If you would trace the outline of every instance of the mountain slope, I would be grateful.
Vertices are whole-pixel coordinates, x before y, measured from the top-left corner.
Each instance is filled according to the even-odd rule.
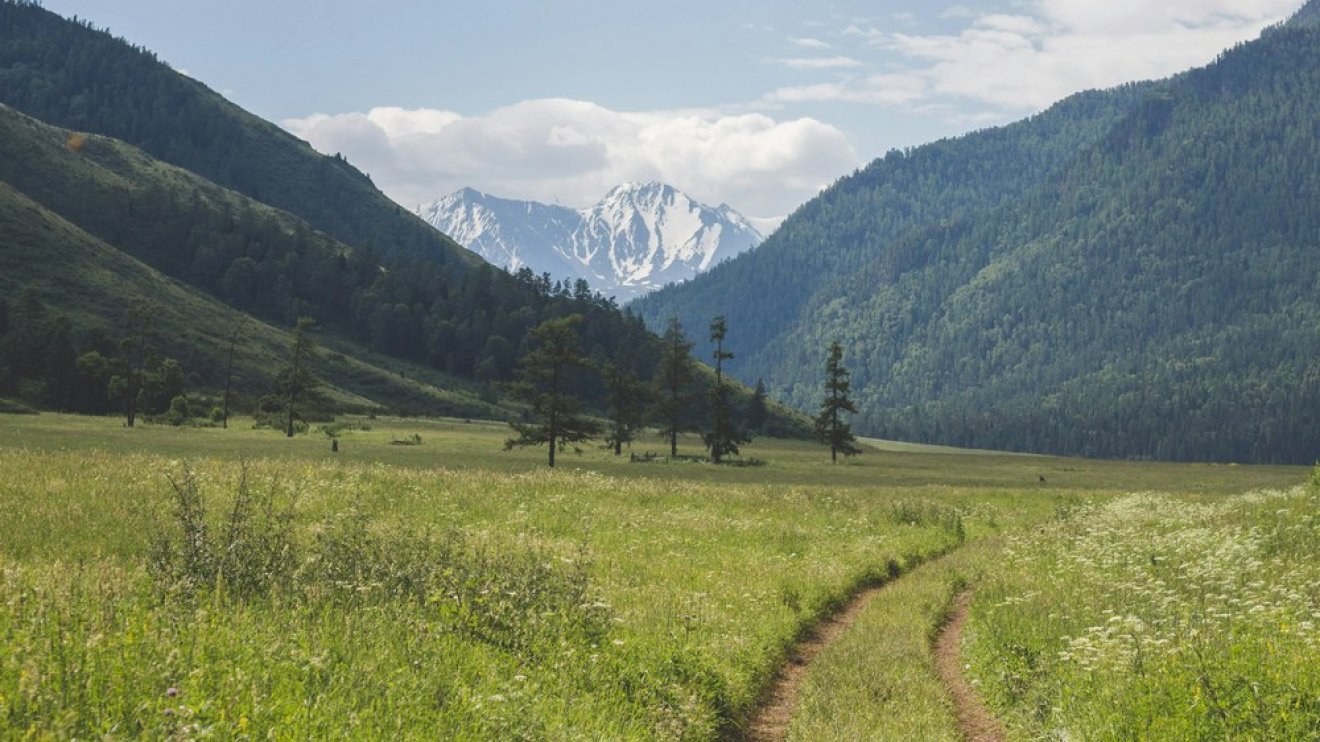
[[[423,219],[492,263],[515,271],[526,266],[536,274],[549,273],[552,277],[586,281],[595,290],[625,301],[666,284],[685,280],[721,261],[757,245],[763,238],[747,219],[726,205],[711,207],[697,202],[671,187],[655,182],[618,186],[592,207],[578,210],[560,206],[502,199],[467,188],[418,209]]]
[[[946,224],[1010,204],[1068,165],[1078,152],[1097,140],[1140,99],[1147,86],[1131,85],[1113,91],[1080,93],[1032,118],[1007,127],[987,130],[905,151],[894,151],[839,181],[791,215],[761,246],[716,267],[693,281],[643,297],[631,305],[653,326],[659,326],[671,316],[678,316],[686,327],[703,327],[716,314],[724,314],[742,352],[730,366],[742,379],[773,378],[774,359],[759,354],[791,322],[812,320],[806,308],[827,277],[852,273],[884,251],[896,237],[937,224]],[[730,301],[731,296],[755,297],[747,301]],[[710,350],[698,339],[699,350],[706,355]],[[894,253],[892,260],[906,259]]]
[[[1314,425],[1320,416],[1320,313],[1315,283],[1320,263],[1320,29],[1295,22],[1224,54],[1210,66],[1155,84],[1087,96],[1112,103],[1080,146],[1060,148],[1049,133],[1032,145],[1065,155],[1024,182],[1030,162],[986,156],[986,142],[1025,137],[1056,116],[1059,108],[997,132],[984,132],[880,160],[804,207],[763,247],[703,277],[638,303],[647,318],[680,308],[681,319],[749,295],[735,275],[775,274],[804,261],[791,252],[819,245],[854,259],[823,264],[788,312],[758,326],[759,340],[734,368],[745,378],[765,377],[802,406],[815,402],[823,347],[833,337],[844,341],[861,409],[858,427],[874,435],[975,446],[1103,456],[1306,462],[1315,459]],[[977,194],[987,184],[976,165],[989,161],[1012,191],[964,209],[948,208],[950,193]],[[885,209],[864,206],[898,202],[925,217],[895,221]],[[899,192],[889,189],[908,166],[916,167]]]
[[[235,359],[235,387],[248,401],[272,389],[274,373],[287,362],[290,333],[258,321],[164,275],[90,235],[6,184],[0,181],[0,232],[4,243],[0,253],[0,300],[29,294],[45,307],[49,316],[68,316],[77,335],[84,338],[114,337],[129,296],[151,297],[161,308],[155,318],[159,332],[157,343],[162,354],[180,359],[191,378],[190,390],[217,389],[222,385],[229,337],[236,326],[244,329]],[[360,360],[361,350],[330,339],[330,351],[314,362],[314,372],[329,383],[328,394],[338,408],[411,410],[465,416],[497,416],[502,411],[478,399],[477,391],[443,390],[434,383],[453,388],[455,381],[408,364],[391,361],[390,368]]]
[[[33,4],[0,0],[0,102],[57,126],[107,135],[134,145],[157,158],[192,171],[261,202],[292,213],[344,243],[374,249],[387,256],[419,256],[464,268],[478,264],[473,256],[388,199],[363,174],[340,157],[326,157],[278,127],[244,111],[194,79],[175,72],[150,53],[78,22],[66,20]]]

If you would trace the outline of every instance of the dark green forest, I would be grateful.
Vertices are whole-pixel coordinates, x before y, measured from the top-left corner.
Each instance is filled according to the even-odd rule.
[[[1017,124],[887,155],[839,182],[794,214],[763,246],[697,278],[631,304],[651,323],[675,313],[689,324],[719,308],[746,329],[748,350],[728,367],[745,381],[764,377],[781,396],[803,408],[816,402],[821,349],[837,338],[846,350],[859,409],[856,428],[871,436],[979,447],[1107,457],[1310,463],[1320,452],[1320,285],[1320,38],[1310,14],[1226,52],[1208,66],[1159,82],[1080,94]]]
[[[314,316],[323,327],[382,354],[423,363],[457,376],[490,383],[510,379],[526,331],[548,318],[579,312],[587,318],[581,329],[584,345],[598,360],[610,360],[647,374],[659,357],[655,342],[639,319],[580,286],[566,287],[525,272],[513,277],[484,264],[455,276],[442,265],[420,258],[381,259],[372,251],[345,246],[289,214],[260,204],[187,172],[158,162],[113,139],[88,135],[76,149],[68,145],[72,132],[45,125],[8,108],[0,108],[0,178],[78,227],[161,272],[203,290],[234,307],[278,326],[290,326],[298,316]],[[216,383],[203,369],[202,383]]]

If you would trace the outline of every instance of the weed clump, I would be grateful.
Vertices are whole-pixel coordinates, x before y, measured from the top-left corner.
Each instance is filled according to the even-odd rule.
[[[246,601],[274,598],[296,605],[353,609],[390,604],[410,604],[451,632],[502,650],[533,656],[567,642],[586,645],[601,643],[612,621],[608,605],[593,596],[585,550],[570,560],[537,548],[496,549],[469,544],[459,532],[448,532],[437,537],[425,532],[379,528],[356,506],[317,525],[311,538],[299,538],[295,528],[295,499],[278,500],[276,482],[264,489],[253,488],[245,465],[224,519],[210,523],[198,479],[188,467],[169,479],[175,504],[171,526],[159,529],[152,539],[147,566],[159,596],[188,602],[204,597]]]

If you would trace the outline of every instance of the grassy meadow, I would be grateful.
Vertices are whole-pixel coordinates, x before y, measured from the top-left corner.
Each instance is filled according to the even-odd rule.
[[[696,462],[632,463],[591,447],[547,471],[542,450],[500,451],[507,426],[459,420],[350,419],[338,432],[339,453],[320,430],[290,439],[240,420],[229,428],[122,427],[118,420],[43,414],[0,419],[0,737],[607,739],[712,739],[736,735],[796,640],[864,585],[897,580],[812,671],[794,736],[901,736],[919,729],[949,729],[949,712],[920,659],[955,590],[974,583],[979,591],[965,653],[995,709],[1026,736],[1059,728],[1084,738],[1115,738],[1100,713],[1114,693],[1142,685],[1124,675],[1094,674],[1058,658],[1111,608],[1156,626],[1157,616],[1125,603],[1133,577],[1112,564],[1083,574],[1088,544],[1132,543],[1115,561],[1149,563],[1152,539],[1181,538],[1154,556],[1162,570],[1192,569],[1220,551],[1215,529],[1248,542],[1261,567],[1217,556],[1224,581],[1200,616],[1200,655],[1212,657],[1244,624],[1233,619],[1247,588],[1288,606],[1249,626],[1287,619],[1288,641],[1264,632],[1232,651],[1246,661],[1273,646],[1294,661],[1315,658],[1316,575],[1305,557],[1314,544],[1315,498],[1296,488],[1308,475],[1302,468],[1096,462],[874,443],[864,456],[831,467],[826,450],[805,442],[758,440],[744,450],[758,465],[721,468]],[[1018,645],[1033,648],[1034,673],[1009,689],[995,674]],[[1203,583],[1177,584],[1148,604],[1178,614]],[[1047,593],[1036,560],[1050,559],[1056,574]],[[1069,605],[1066,622],[1026,609]],[[1303,704],[1287,711],[1313,726],[1320,712]],[[893,726],[898,706],[924,717]],[[1275,686],[1268,705],[1282,709],[1290,696]],[[857,725],[845,730],[821,725],[842,717]],[[840,714],[865,703],[875,714]],[[633,449],[663,451],[657,439]],[[694,437],[682,452],[700,453]],[[1297,596],[1270,593],[1283,584]]]

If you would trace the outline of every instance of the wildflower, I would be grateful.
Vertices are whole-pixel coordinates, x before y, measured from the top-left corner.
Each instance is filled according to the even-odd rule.
[[[177,696],[179,692],[177,687],[172,686],[166,689],[165,694],[168,697],[173,698]]]

